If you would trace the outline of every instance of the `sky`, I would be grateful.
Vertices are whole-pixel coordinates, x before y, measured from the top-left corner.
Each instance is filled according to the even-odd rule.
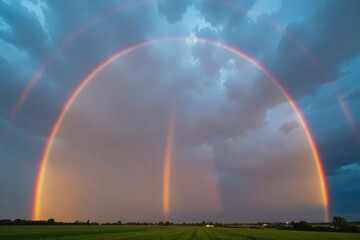
[[[88,220],[103,222],[112,221],[157,221],[192,222],[205,220],[220,222],[288,221],[294,220],[325,221],[327,210],[324,198],[328,199],[329,216],[341,215],[350,220],[360,220],[360,81],[360,34],[358,30],[360,2],[356,0],[283,1],[279,0],[174,0],[90,1],[0,0],[0,218],[54,219],[63,221]],[[311,146],[312,139],[321,161],[319,166]],[[325,198],[321,183],[322,179],[326,182]]]

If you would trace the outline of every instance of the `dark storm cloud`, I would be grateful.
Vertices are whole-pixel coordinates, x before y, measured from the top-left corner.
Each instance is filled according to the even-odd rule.
[[[278,130],[284,133],[285,134],[286,134],[295,129],[299,127],[299,126],[298,122],[294,121],[289,122],[283,124],[283,126],[282,124]]]
[[[261,56],[261,62],[267,66],[290,92],[294,97],[299,98],[305,95],[313,93],[321,85],[328,81],[333,81],[341,75],[340,68],[343,64],[349,62],[360,53],[360,48],[357,44],[360,40],[360,35],[356,29],[356,23],[360,21],[356,9],[360,8],[358,1],[331,1],[313,6],[315,10],[311,11],[312,15],[300,18],[301,20],[291,22],[285,27],[287,34],[281,34],[273,27],[277,24],[283,25],[282,20],[285,12],[291,12],[286,3],[282,4],[283,8],[272,14],[261,14],[256,22],[248,21],[246,13],[255,2],[251,1],[238,3],[230,1],[223,2],[211,1],[200,1],[195,4],[204,18],[215,27],[222,26],[218,33],[212,32],[208,29],[203,29],[198,32],[198,36],[209,36],[224,41],[249,53],[254,57]],[[277,51],[269,51],[267,47],[273,47],[281,36]],[[323,69],[317,69],[315,61],[319,61]],[[311,59],[312,54],[315,58]],[[298,11],[293,9],[294,13]]]
[[[35,15],[17,2],[6,3],[2,1],[1,6],[2,15],[11,29],[10,31],[0,31],[1,38],[6,42],[14,46],[28,55],[30,70],[25,68],[13,67],[5,60],[1,59],[2,77],[2,86],[0,91],[5,91],[1,95],[3,107],[1,109],[6,118],[9,116],[11,109],[25,87],[26,81],[30,80],[31,76],[47,56],[52,60],[23,107],[20,118],[15,122],[20,126],[45,135],[48,133],[49,128],[64,102],[64,98],[70,94],[71,90],[89,71],[112,53],[135,42],[143,41],[150,30],[155,29],[150,25],[154,24],[149,6],[141,9],[134,13],[131,7],[121,8],[122,4],[127,2],[117,2],[116,6],[119,10],[109,17],[97,22],[76,39],[59,52],[55,48],[70,35],[88,24],[90,19],[96,19],[99,15],[104,16],[113,10],[114,3],[109,1],[93,3],[89,3],[85,1],[64,1],[48,2],[43,10],[50,37],[49,39],[45,30],[41,25]],[[137,21],[138,12],[143,18],[147,21]],[[101,40],[99,45],[99,36],[104,36]],[[116,29],[111,23],[116,22]],[[78,9],[82,9],[80,15]]]
[[[342,215],[349,220],[353,220],[355,221],[359,219],[360,215],[359,213],[360,211],[358,202],[360,201],[360,190],[358,184],[353,184],[360,181],[359,170],[359,163],[355,164],[349,165],[338,170],[335,175],[331,176],[328,181],[333,190],[330,193],[330,199],[332,199],[331,206],[331,211],[333,215]]]
[[[256,1],[206,1],[202,0],[197,2],[195,5],[205,20],[211,24],[212,29],[204,28],[195,31],[198,36],[218,40],[235,47],[251,55],[252,57],[257,58],[268,52],[274,41],[277,41],[278,35],[271,25],[271,17],[267,14],[260,14],[256,22],[250,20],[247,15]]]
[[[322,7],[311,17],[302,21],[290,23],[285,30],[293,36],[300,43],[300,47],[296,47],[292,41],[284,35],[281,40],[278,47],[278,54],[275,58],[266,60],[271,69],[290,93],[297,98],[313,93],[319,86],[328,81],[333,81],[340,77],[341,73],[340,69],[343,64],[348,63],[360,53],[360,47],[358,43],[360,40],[360,33],[356,30],[356,23],[360,21],[360,16],[356,13],[360,6],[360,1],[329,1]],[[310,51],[316,59],[311,59],[312,57],[304,51]],[[320,69],[311,61],[320,62]],[[309,50],[302,50],[302,45]]]
[[[222,40],[248,52],[254,56],[262,56],[260,60],[275,75],[290,94],[297,99],[310,95],[314,95],[323,84],[338,79],[342,76],[341,68],[344,64],[349,63],[360,53],[360,33],[356,29],[356,23],[360,21],[356,8],[359,9],[359,1],[334,1],[320,2],[310,11],[306,11],[309,15],[299,15],[297,10],[291,9],[285,1],[278,11],[270,15],[262,14],[255,23],[250,21],[242,21],[232,25],[230,20],[232,15],[232,11],[227,15],[212,10],[211,6],[218,5],[219,9],[227,4],[216,3],[207,5],[203,1],[197,5],[204,18],[214,26],[221,25],[223,28],[217,32],[208,28],[201,29],[198,34]],[[274,106],[282,100],[274,98],[275,92],[269,92],[264,84],[269,84],[268,81],[259,81],[256,88],[252,92],[253,102],[258,102],[260,106],[266,106],[265,109]],[[292,10],[296,16],[294,22],[290,22],[286,27],[287,34],[280,35],[280,42],[275,42],[279,34],[268,23],[279,21],[281,26],[282,18],[288,18]],[[337,104],[335,97],[328,94],[325,98],[317,98],[315,103],[310,103],[312,107],[328,108],[330,103]],[[349,155],[356,152],[355,145],[352,140],[352,133],[348,131],[348,137],[342,136],[352,143],[345,148],[338,148],[339,154]],[[230,81],[225,83],[232,86],[228,88],[231,97],[236,99],[236,95],[240,100],[243,93],[240,88],[236,88]],[[254,37],[245,38],[242,30],[248,28],[260,30],[254,32]],[[233,7],[234,14],[244,15],[243,11]],[[306,9],[310,8],[306,3],[300,1],[295,3],[300,5]],[[244,39],[258,39],[252,42],[253,45],[248,45]],[[268,52],[266,46],[274,46],[278,47]],[[356,89],[349,96],[356,97]],[[327,140],[319,136],[319,141],[325,142]],[[273,39],[265,44],[263,39]],[[333,143],[337,142],[337,138],[333,136]],[[322,151],[326,152],[327,148],[323,146]],[[264,98],[274,99],[269,102]],[[246,31],[247,36],[253,32]],[[317,61],[322,65],[316,67]],[[345,135],[342,130],[337,133]],[[345,164],[351,160],[343,160]],[[264,88],[263,93],[258,89]],[[201,7],[203,2],[206,7]],[[203,61],[209,61],[208,57]],[[264,115],[259,115],[260,119]],[[327,133],[331,135],[335,133]]]
[[[13,105],[17,96],[19,96],[33,73],[43,62],[47,56],[52,60],[49,64],[21,112],[22,116],[17,123],[36,132],[41,131],[45,136],[49,128],[44,129],[42,125],[50,125],[64,103],[64,100],[81,79],[93,68],[100,63],[114,52],[127,46],[144,40],[154,24],[149,6],[145,6],[139,9],[128,7],[121,8],[123,3],[116,3],[116,7],[120,10],[114,12],[115,14],[102,18],[85,31],[62,49],[56,49],[67,37],[87,25],[90,19],[96,19],[100,16],[104,16],[113,10],[114,3],[108,1],[89,4],[85,1],[53,1],[46,3],[47,8],[43,9],[51,40],[47,38],[46,33],[33,13],[20,5],[7,4],[3,2],[6,20],[11,28],[10,32],[1,31],[1,37],[7,42],[26,52],[32,60],[32,70],[24,78],[19,68],[13,69],[14,74],[7,73],[11,68],[7,67],[5,62],[1,65],[7,70],[4,75],[14,79],[2,83],[13,86],[0,89],[7,92],[0,97],[12,96],[2,103],[7,107],[11,107],[8,100],[13,99]],[[136,21],[137,14],[141,14],[146,21]],[[111,23],[116,22],[116,29]],[[83,9],[80,15],[78,9]],[[25,25],[27,32],[23,31]],[[14,91],[8,90],[14,87]],[[34,58],[38,61],[33,63]],[[99,36],[103,36],[99,41]]]
[[[327,174],[332,175],[342,166],[350,164],[356,162],[358,162],[360,158],[359,155],[360,148],[359,147],[359,143],[355,132],[353,132],[350,128],[345,127],[327,131],[317,137],[317,145],[322,157],[324,166]]]

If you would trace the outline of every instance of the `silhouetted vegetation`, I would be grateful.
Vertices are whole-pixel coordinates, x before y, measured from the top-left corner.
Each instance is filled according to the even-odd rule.
[[[360,228],[358,226],[350,224],[344,217],[339,216],[335,216],[334,215],[333,220],[331,225],[327,224],[312,224],[305,221],[293,222],[291,224],[293,230],[312,231],[319,231],[338,232],[352,232],[357,233],[355,232],[360,232]]]
[[[46,221],[44,220],[36,221],[20,219],[11,220],[9,219],[1,219],[0,221],[0,225],[52,225],[56,223],[57,224],[54,219],[50,219]]]
[[[335,228],[342,229],[346,229],[350,227],[350,225],[344,217],[338,216],[334,216],[333,219],[332,223]]]
[[[333,219],[332,224],[336,230],[337,229],[338,231],[347,232],[360,232],[360,228],[358,226],[350,224],[344,217],[338,216],[334,216]]]
[[[56,219],[51,218],[47,220],[35,220],[37,221],[31,220],[17,219],[13,220],[7,219],[0,219],[0,225],[99,225],[98,223],[94,222],[90,223],[89,219],[87,222],[76,221],[71,223],[67,222],[58,222],[54,220]]]
[[[52,225],[56,223],[54,219],[52,218],[50,219],[48,219],[47,222],[48,225]]]
[[[349,232],[360,233],[360,227],[356,226],[356,222],[349,223],[346,219],[340,216],[334,216],[331,224],[327,223],[322,223],[316,224],[305,221],[293,222],[289,223],[277,222],[276,223],[264,222],[244,224],[237,224],[239,223],[230,224],[214,223],[210,221],[204,221],[196,223],[186,223],[176,224],[172,222],[168,221],[161,221],[156,223],[148,222],[128,222],[124,223],[121,221],[101,223],[96,222],[92,222],[88,219],[87,221],[62,222],[58,222],[51,218],[47,220],[37,220],[35,221],[31,220],[17,219],[13,220],[7,219],[0,219],[0,225],[114,225],[137,226],[165,226],[163,227],[172,226],[205,226],[210,225],[216,227],[239,228],[254,228],[258,229],[267,228],[272,228],[280,230],[314,231],[335,232]]]
[[[295,230],[312,230],[312,225],[306,221],[301,221],[297,222],[293,222],[292,225],[292,229]]]

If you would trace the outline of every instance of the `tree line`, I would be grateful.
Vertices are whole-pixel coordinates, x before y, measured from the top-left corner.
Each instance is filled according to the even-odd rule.
[[[165,226],[204,226],[210,224],[210,225],[219,226],[223,226],[223,224],[219,223],[214,223],[210,221],[204,221],[196,223],[174,223],[169,221],[151,222],[134,222],[136,221],[128,222],[124,222],[120,221],[114,222],[108,222],[102,223],[94,222],[90,222],[90,220],[84,221],[79,221],[77,220],[73,222],[63,222],[55,221],[55,219],[51,218],[52,219],[44,220],[33,220],[17,219],[13,220],[7,219],[0,219],[0,225],[138,225],[145,226],[143,225]]]
[[[353,232],[357,233],[358,231],[360,234],[360,227],[354,224],[356,224],[357,223],[350,224],[344,217],[338,216],[334,216],[330,225],[328,224],[313,224],[306,221],[293,222],[292,221],[290,225],[292,230],[309,231],[318,231],[337,232]],[[281,227],[283,228],[279,227],[279,229],[287,229],[283,227]]]
[[[331,224],[315,224],[304,221],[295,222],[287,223],[266,223],[244,224],[223,224],[218,222],[214,223],[210,221],[205,221],[194,223],[175,223],[168,221],[162,221],[154,223],[152,222],[129,222],[123,223],[122,221],[101,223],[95,222],[90,222],[90,220],[85,221],[63,222],[59,222],[52,218],[45,220],[33,220],[17,219],[13,220],[7,219],[0,219],[0,225],[127,225],[156,226],[201,226],[212,225],[216,227],[237,227],[260,228],[275,228],[281,230],[316,231],[344,232],[360,232],[360,227],[355,224],[360,224],[360,222],[356,222],[350,223],[343,217],[339,216],[334,216]]]

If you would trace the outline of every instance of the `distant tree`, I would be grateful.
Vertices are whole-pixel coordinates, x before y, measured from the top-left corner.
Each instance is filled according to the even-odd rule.
[[[333,219],[332,223],[334,226],[335,227],[340,229],[343,230],[350,228],[350,225],[344,217],[338,216],[334,216]]]
[[[220,227],[222,226],[222,223],[217,222],[216,224],[215,222],[215,226]]]
[[[90,223],[89,218],[86,223],[86,225],[90,225]]]
[[[1,219],[0,221],[0,225],[12,225],[13,223],[13,221],[9,219]]]
[[[293,227],[294,230],[311,230],[312,226],[311,224],[306,221],[301,221],[293,223],[292,227]]]
[[[52,218],[51,218],[47,220],[47,224],[50,225],[51,225],[55,224],[55,220]]]
[[[15,219],[14,222],[16,224],[21,224],[25,222],[25,220],[21,219]]]
[[[122,221],[118,221],[117,224],[118,225],[122,225]]]

